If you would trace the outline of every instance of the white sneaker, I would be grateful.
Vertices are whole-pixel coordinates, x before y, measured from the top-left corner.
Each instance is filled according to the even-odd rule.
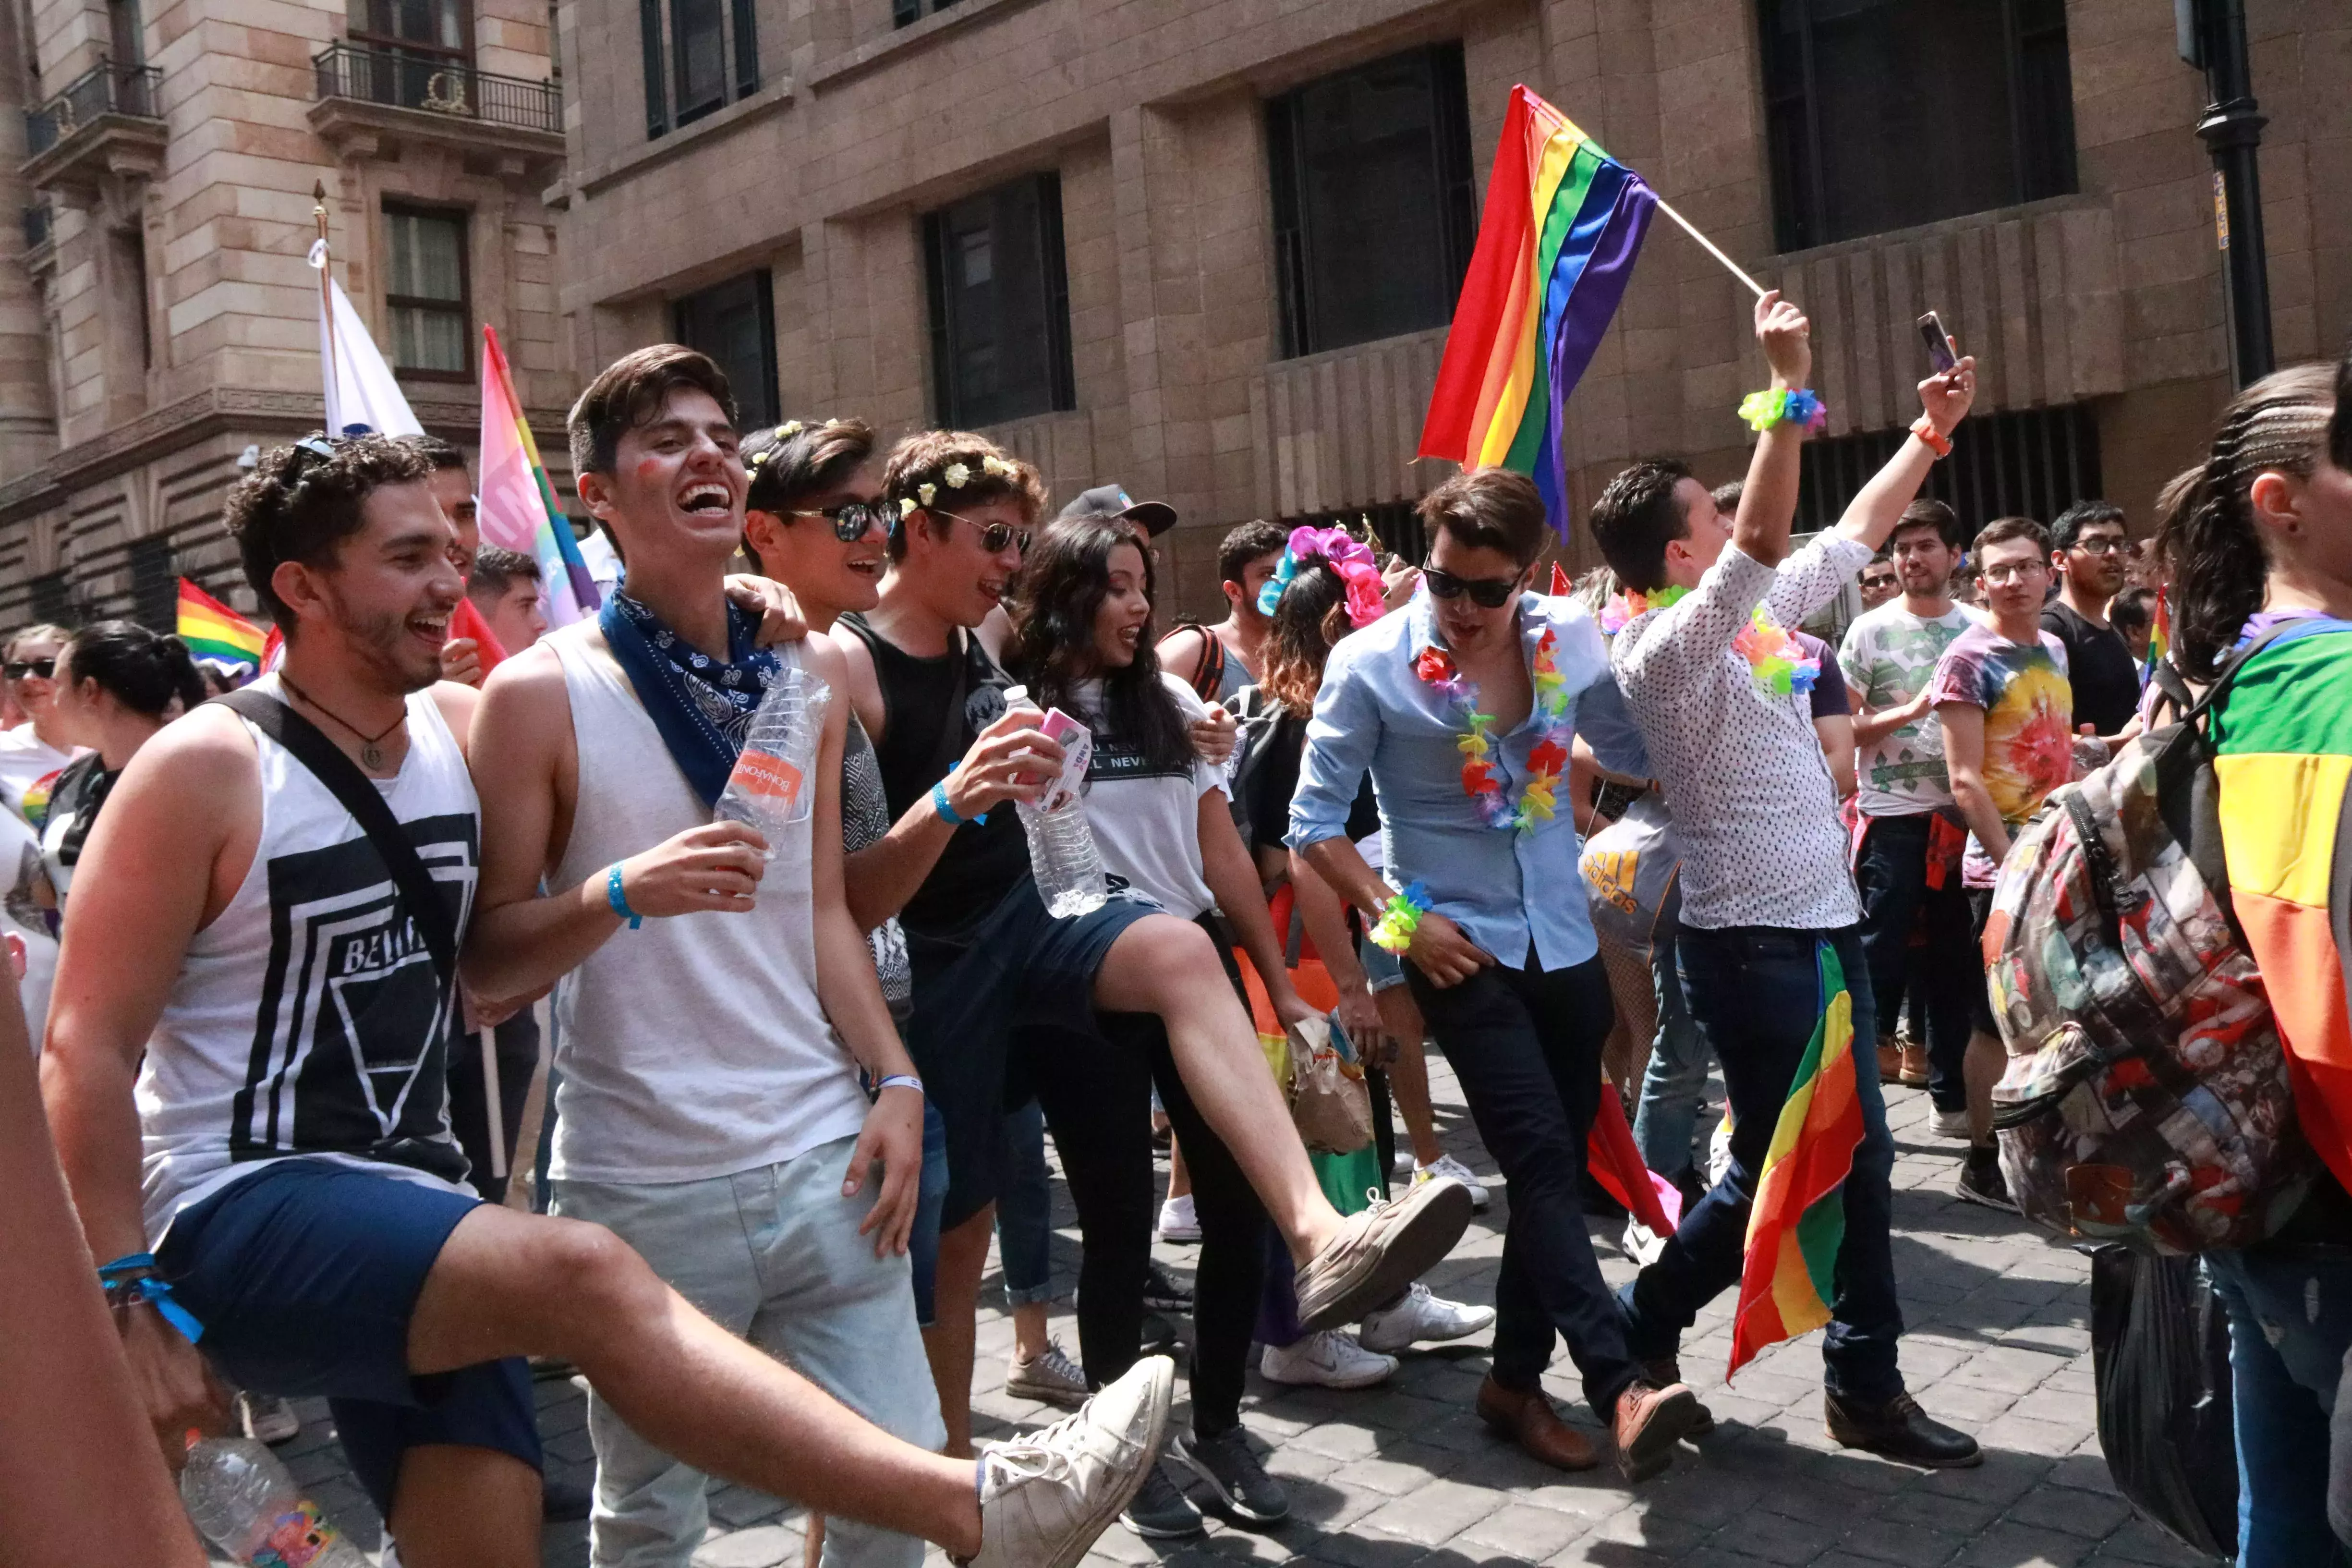
[[[1289,1385],[1357,1389],[1381,1384],[1395,1373],[1400,1363],[1395,1357],[1366,1350],[1353,1335],[1336,1330],[1311,1333],[1289,1346],[1265,1345],[1259,1371],[1270,1381]]]
[[[1964,1141],[1971,1138],[1967,1111],[1963,1109],[1959,1110],[1935,1110],[1931,1119],[1931,1130],[1935,1136]]]
[[[1410,1177],[1415,1168],[1415,1161],[1409,1146],[1401,1146],[1396,1149],[1391,1163],[1391,1174],[1397,1177]]]
[[[1081,1410],[1041,1431],[1006,1442],[983,1445],[979,1452],[982,1543],[970,1568],[1073,1568],[1132,1497],[1155,1460],[1166,1427],[1172,1393],[1173,1364],[1167,1357],[1142,1358],[1127,1374],[1100,1390]]]
[[[1428,1166],[1415,1164],[1412,1178],[1415,1184],[1440,1178],[1449,1178],[1460,1182],[1470,1193],[1474,1213],[1486,1211],[1490,1202],[1490,1193],[1469,1169],[1450,1154],[1442,1154],[1438,1161]]]
[[[271,1445],[287,1442],[300,1435],[301,1424],[288,1400],[281,1397],[240,1391],[236,1398],[236,1413],[244,1435],[250,1439]]]
[[[1367,1315],[1360,1323],[1357,1340],[1367,1352],[1386,1354],[1402,1351],[1417,1342],[1433,1342],[1458,1340],[1481,1331],[1495,1322],[1496,1310],[1435,1297],[1425,1285],[1415,1282],[1397,1303]]]
[[[1067,1409],[1079,1408],[1089,1394],[1083,1370],[1066,1352],[1057,1337],[1051,1340],[1040,1356],[1026,1363],[1015,1357],[1007,1365],[1006,1392],[1016,1396],[1039,1401]]]
[[[1720,1184],[1731,1162],[1730,1142],[1732,1131],[1732,1118],[1727,1104],[1721,1121],[1710,1137],[1708,1169],[1708,1184],[1710,1187]]]
[[[1656,1234],[1636,1218],[1629,1216],[1620,1243],[1622,1254],[1641,1267],[1646,1267],[1656,1260],[1662,1253],[1666,1238]]]
[[[1202,1240],[1202,1232],[1196,1212],[1194,1195],[1188,1194],[1167,1200],[1161,1205],[1158,1223],[1158,1237],[1160,1241],[1172,1243],[1193,1243]]]

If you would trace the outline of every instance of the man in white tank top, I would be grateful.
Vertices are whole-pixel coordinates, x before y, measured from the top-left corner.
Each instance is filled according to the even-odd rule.
[[[1073,1563],[1139,1480],[1165,1419],[1171,1370],[1164,1361],[1101,1394],[1071,1425],[966,1464],[877,1432],[805,1379],[712,1323],[604,1228],[480,1204],[442,1111],[453,984],[415,920],[384,853],[310,766],[236,710],[209,705],[166,728],[128,768],[83,853],[42,1069],[48,1118],[148,1415],[167,1456],[222,1416],[206,1362],[257,1393],[328,1396],[346,1450],[411,1568],[507,1568],[539,1557],[539,1447],[525,1356],[570,1358],[631,1423],[713,1473],[849,1518],[925,1537],[983,1563]],[[419,458],[366,436],[271,451],[232,495],[227,515],[250,581],[288,637],[284,667],[267,688],[371,780],[462,935],[476,881],[478,811],[460,744],[475,695],[435,681],[449,612],[463,589]],[[707,897],[713,878],[670,845],[643,858],[629,889],[656,913]]]

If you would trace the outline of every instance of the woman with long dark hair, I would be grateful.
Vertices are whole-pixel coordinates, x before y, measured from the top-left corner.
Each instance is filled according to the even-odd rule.
[[[2263,378],[2231,402],[2200,474],[2168,517],[2161,545],[2174,573],[2174,657],[2189,680],[2210,683],[2235,659],[2242,659],[2207,721],[2220,787],[2220,819],[2235,917],[2263,974],[2291,1076],[2299,1124],[2326,1168],[2279,1234],[2256,1247],[2207,1252],[2206,1266],[2229,1313],[2240,1489],[2238,1563],[2249,1568],[2337,1561],[2337,1532],[2330,1528],[2330,1421],[2352,1336],[2352,1023],[2347,1023],[2348,832],[2352,826],[2346,762],[2352,757],[2352,420],[2341,400],[2352,363],[2335,371],[2306,364]]]
[[[67,895],[83,846],[110,789],[137,751],[171,720],[207,700],[207,689],[183,639],[122,619],[97,623],[78,632],[57,656],[53,723],[67,743],[90,749],[59,773],[51,795],[41,843],[51,879],[61,900]]]

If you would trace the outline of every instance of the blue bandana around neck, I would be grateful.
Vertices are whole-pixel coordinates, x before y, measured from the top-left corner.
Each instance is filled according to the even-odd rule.
[[[686,780],[707,805],[715,805],[723,791],[766,687],[782,667],[778,654],[754,645],[759,616],[730,603],[727,604],[728,658],[718,660],[685,643],[645,605],[615,591],[599,614],[598,626]]]

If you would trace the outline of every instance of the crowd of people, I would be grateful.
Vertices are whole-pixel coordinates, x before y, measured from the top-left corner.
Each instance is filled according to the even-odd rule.
[[[1113,1521],[1152,1539],[1288,1514],[1246,1424],[1247,1375],[1351,1390],[1383,1382],[1412,1346],[1493,1332],[1477,1416],[1542,1463],[1648,1479],[1714,1425],[1678,1359],[1698,1312],[1738,1280],[1783,1105],[1850,999],[1856,1136],[1824,1280],[1824,1424],[1835,1442],[1922,1468],[1977,1465],[1978,1441],[1925,1411],[1903,1379],[1886,1089],[1924,1089],[1968,1202],[2014,1211],[1992,1124],[2007,1053],[1984,951],[2000,867],[2050,796],[2167,721],[2158,692],[2195,692],[2247,637],[2352,629],[2352,368],[2284,372],[2245,393],[2142,543],[2113,505],[1972,523],[1922,492],[1975,398],[1971,359],[1923,381],[1917,423],[1829,531],[1792,542],[1811,398],[1810,322],[1775,294],[1755,314],[1771,386],[1743,410],[1758,435],[1746,479],[1712,491],[1677,460],[1637,462],[1604,487],[1587,521],[1604,566],[1567,596],[1536,591],[1555,536],[1534,483],[1500,468],[1463,472],[1423,499],[1418,562],[1336,528],[1238,527],[1218,551],[1223,620],[1167,623],[1159,574],[1172,509],[1102,485],[1055,510],[1036,469],[979,434],[931,429],[889,443],[846,416],[744,431],[720,369],[675,344],[631,353],[594,378],[569,419],[577,491],[622,571],[597,614],[550,632],[537,561],[480,542],[463,453],[431,437],[313,437],[266,454],[226,506],[245,578],[285,638],[276,667],[243,683],[130,622],[25,628],[5,644],[9,966],[57,1163],[18,1168],[26,1231],[108,1263],[47,1310],[54,1365],[89,1367],[90,1458],[45,1453],[53,1511],[100,1486],[165,1563],[204,1560],[128,1433],[150,1426],[174,1462],[192,1430],[290,1436],[289,1397],[318,1396],[407,1568],[535,1562],[541,1521],[585,1510],[598,1565],[685,1564],[704,1538],[713,1476],[808,1506],[812,1563],[1072,1564]],[[2303,1307],[2345,1288],[2347,789],[2352,638],[2281,636],[2212,711],[2221,777],[2304,736],[2285,838],[2229,846],[2247,942],[2265,968],[2311,973],[2310,928],[2253,911],[2263,898],[2334,910],[2333,995],[2273,997],[2318,1174],[2285,1232],[2208,1258],[2233,1329],[2245,1563],[2314,1563],[2333,1551],[2328,1432],[2352,1317]],[[1326,1027],[1371,1095],[1379,1185],[1337,1200],[1269,1066],[1266,1024],[1301,1050]],[[1621,823],[1651,823],[1673,887],[1637,951],[1596,924],[1581,857]],[[1596,1251],[1595,1120],[1617,1094],[1669,1209],[1622,1221],[1633,1280],[1612,1290]],[[761,828],[720,805],[766,694],[816,690],[811,757]],[[974,1441],[975,1327],[992,1248],[1015,1327],[1005,1391],[1071,1413],[1005,1441]],[[1048,905],[1030,834],[1069,768],[1103,876],[1074,914]],[[576,1371],[587,1388],[593,1501],[546,1484],[531,1380]],[[1449,1301],[1422,1284],[1500,1184],[1509,1208],[1492,1302]],[[1053,1331],[1051,1140],[1080,1234],[1074,1353]],[[1439,1145],[1423,1051],[1443,1051],[1497,1176],[1481,1178]],[[5,1052],[12,1162],[39,1137],[26,1051]],[[1563,1419],[1540,1382],[1563,1341],[1599,1430]],[[1153,1241],[1198,1244],[1189,1286],[1152,1258]],[[1190,1410],[1170,1420],[1179,1343]]]

